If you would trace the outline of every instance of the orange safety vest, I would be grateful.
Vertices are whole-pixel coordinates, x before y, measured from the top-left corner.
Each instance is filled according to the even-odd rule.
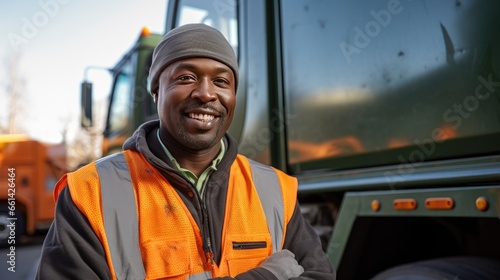
[[[183,279],[198,280],[216,277],[235,276],[258,266],[271,254],[282,249],[286,233],[286,227],[295,209],[297,188],[297,179],[280,171],[248,159],[242,155],[238,155],[230,170],[225,213],[222,235],[221,260],[219,265],[210,261],[210,257],[203,249],[202,235],[199,228],[188,209],[170,183],[138,152],[128,150],[103,158],[63,177],[57,184],[54,191],[55,200],[66,184],[76,206],[88,219],[90,224],[103,246],[111,273],[113,279]]]

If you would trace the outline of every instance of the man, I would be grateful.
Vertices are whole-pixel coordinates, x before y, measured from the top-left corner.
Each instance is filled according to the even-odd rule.
[[[123,152],[99,160],[63,177],[55,187],[57,201],[55,218],[44,243],[37,275],[38,279],[248,279],[279,280],[296,279],[335,279],[334,269],[322,250],[319,239],[309,225],[303,219],[296,200],[297,180],[277,170],[250,160],[237,153],[237,143],[226,132],[233,118],[238,80],[238,64],[232,48],[220,32],[213,28],[200,24],[189,24],[177,28],[168,33],[155,49],[150,73],[152,95],[158,107],[159,120],[145,123],[125,143]]]

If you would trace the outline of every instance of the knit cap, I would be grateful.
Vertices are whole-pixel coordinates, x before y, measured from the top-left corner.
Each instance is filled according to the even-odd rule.
[[[216,60],[227,65],[233,72],[235,79],[235,89],[237,89],[238,81],[238,65],[236,56],[233,49],[222,33],[218,30],[205,24],[196,23],[198,24],[189,24],[183,25],[171,30],[163,37],[161,41],[155,48],[153,53],[152,64],[150,68],[149,75],[151,79],[151,94],[158,92],[159,86],[159,78],[164,69],[173,62],[183,59],[190,58],[208,58]]]

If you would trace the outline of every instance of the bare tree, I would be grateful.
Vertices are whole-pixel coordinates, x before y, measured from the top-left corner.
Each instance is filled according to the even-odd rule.
[[[102,132],[104,128],[105,118],[105,114],[107,106],[107,101],[103,100],[94,102],[95,113],[94,111],[94,126],[87,129],[79,129],[75,138],[71,143],[67,143],[68,157],[68,164],[72,169],[95,160],[102,156]]]
[[[7,78],[5,86],[7,98],[8,99],[6,108],[7,112],[7,121],[2,133],[9,134],[22,133],[23,129],[19,123],[18,117],[23,113],[22,100],[26,87],[26,83],[20,72],[19,67],[22,56],[21,51],[17,50],[7,57],[6,61],[7,63],[7,72],[6,74]]]

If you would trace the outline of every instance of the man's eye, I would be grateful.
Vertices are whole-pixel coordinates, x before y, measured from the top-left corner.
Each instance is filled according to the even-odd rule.
[[[226,79],[220,78],[216,79],[213,81],[216,83],[229,84],[229,83]]]
[[[184,81],[192,80],[194,79],[193,77],[189,75],[184,75],[186,76],[181,76],[177,79],[179,80]]]

